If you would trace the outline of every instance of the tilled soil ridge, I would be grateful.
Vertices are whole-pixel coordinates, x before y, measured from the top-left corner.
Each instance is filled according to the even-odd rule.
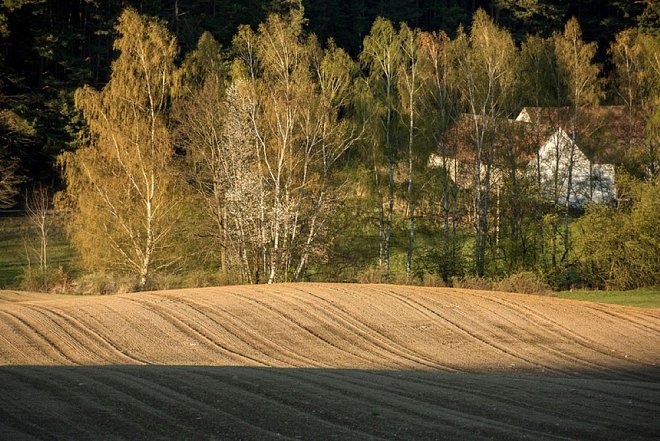
[[[660,429],[660,310],[630,308],[516,294],[382,285],[299,284],[291,285],[228,287],[143,293],[97,297],[70,297],[0,291],[0,439],[43,439],[366,440],[521,440],[656,440]]]
[[[463,290],[376,285],[326,284],[294,284],[286,285],[225,287],[88,297],[0,294],[0,365],[95,365],[138,364],[328,368],[459,371],[478,372],[537,372],[567,374],[578,372],[625,375],[654,371],[660,362],[660,310],[630,308],[524,295]]]

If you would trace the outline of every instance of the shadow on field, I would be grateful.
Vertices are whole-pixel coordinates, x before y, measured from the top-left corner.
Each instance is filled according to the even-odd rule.
[[[335,439],[655,439],[660,431],[660,371],[639,372],[639,379],[612,379],[587,373],[571,377],[518,374],[490,374],[324,369],[300,369],[188,366],[102,366],[84,367],[0,366],[0,438],[7,439],[298,439],[314,440]]]

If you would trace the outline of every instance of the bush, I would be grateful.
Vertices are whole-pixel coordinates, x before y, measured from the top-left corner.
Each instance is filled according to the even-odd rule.
[[[581,289],[589,287],[594,287],[592,279],[592,275],[586,264],[574,261],[560,263],[554,270],[550,269],[543,276],[542,280],[547,281],[552,288],[557,291],[577,289]]]
[[[120,276],[115,274],[102,272],[98,272],[83,275],[75,280],[72,287],[72,291],[77,294],[81,294],[104,295],[130,292],[134,290],[135,286],[135,281],[131,278],[127,276]]]
[[[240,283],[240,279],[233,274],[223,275],[219,273],[199,270],[183,274],[176,274],[156,273],[151,276],[142,291],[152,291],[172,289],[217,286]],[[88,294],[97,295],[116,294],[137,291],[137,283],[135,277],[104,272],[96,272],[83,275],[75,280],[71,289],[75,294]]]
[[[493,290],[527,294],[552,295],[552,292],[548,284],[543,281],[540,276],[532,272],[526,271],[513,274],[498,282],[494,283]]]
[[[452,286],[455,288],[467,289],[480,290],[493,290],[493,281],[487,278],[475,276],[466,276],[462,278],[456,277],[452,278]]]
[[[398,272],[392,271],[390,275],[390,283],[397,285],[419,285],[419,279],[413,275],[409,279],[405,272]]]
[[[660,284],[660,197],[660,178],[650,181],[637,181],[624,175],[617,175],[618,208],[615,208],[593,204],[587,208],[587,213],[576,224],[575,250],[581,264],[581,273],[590,286],[611,289],[629,289]]]
[[[68,275],[61,266],[57,270],[53,269],[47,269],[44,271],[34,268],[26,268],[21,277],[20,287],[24,290],[29,291],[63,293],[69,292],[71,287],[71,282]]]
[[[357,278],[357,283],[368,284],[376,284],[383,283],[385,278],[384,275],[384,271],[378,267],[374,267],[372,266],[358,273]]]
[[[428,273],[424,272],[421,277],[421,285],[427,287],[443,287],[447,286],[440,275],[433,273]]]

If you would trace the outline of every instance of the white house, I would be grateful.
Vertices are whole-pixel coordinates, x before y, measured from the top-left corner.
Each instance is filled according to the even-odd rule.
[[[574,146],[570,136],[557,122],[543,121],[544,126],[552,128],[545,131],[538,150],[538,157],[529,162],[530,173],[539,173],[545,194],[550,199],[556,199],[556,203],[565,204],[567,191],[569,166],[571,159],[571,149],[573,155],[572,188],[569,200],[570,204],[575,207],[583,207],[587,202],[608,203],[615,198],[615,188],[614,184],[615,172],[613,165],[595,163],[589,160],[578,144]],[[530,109],[524,108],[516,119],[516,121],[532,124],[533,120],[530,114],[540,115],[540,109]],[[556,114],[562,109],[546,109]]]
[[[599,203],[610,203],[615,197],[614,178],[615,174],[614,165],[601,163],[598,159],[590,160],[582,147],[574,145],[565,127],[570,127],[570,108],[523,108],[516,120],[506,120],[510,128],[498,135],[495,141],[497,149],[508,149],[513,145],[526,144],[531,148],[526,153],[520,152],[522,162],[528,161],[528,172],[535,178],[540,175],[542,191],[546,200],[562,205],[566,202],[569,166],[572,153],[572,182],[569,203],[574,207],[582,207],[591,201]],[[474,184],[474,155],[472,151],[472,136],[471,115],[463,114],[446,134],[448,154],[447,169],[453,181],[462,188],[468,188]],[[594,111],[584,111],[581,125],[584,143],[592,153],[599,152],[612,143],[612,134],[610,130],[602,130],[607,124],[602,121],[619,120],[618,109],[602,107]],[[491,173],[491,184],[494,188],[500,183],[505,173],[497,167],[502,165],[494,164]],[[443,168],[442,157],[437,153],[432,153],[428,159],[428,168]],[[483,182],[486,174],[485,164],[481,165],[481,177]],[[538,151],[538,157],[532,151]]]

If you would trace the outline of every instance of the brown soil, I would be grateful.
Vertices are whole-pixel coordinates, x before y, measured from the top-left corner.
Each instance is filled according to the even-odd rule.
[[[427,439],[656,439],[660,430],[660,311],[503,293],[380,285],[300,284],[290,285],[230,287],[128,294],[102,297],[71,297],[0,291],[0,438],[6,439]]]

